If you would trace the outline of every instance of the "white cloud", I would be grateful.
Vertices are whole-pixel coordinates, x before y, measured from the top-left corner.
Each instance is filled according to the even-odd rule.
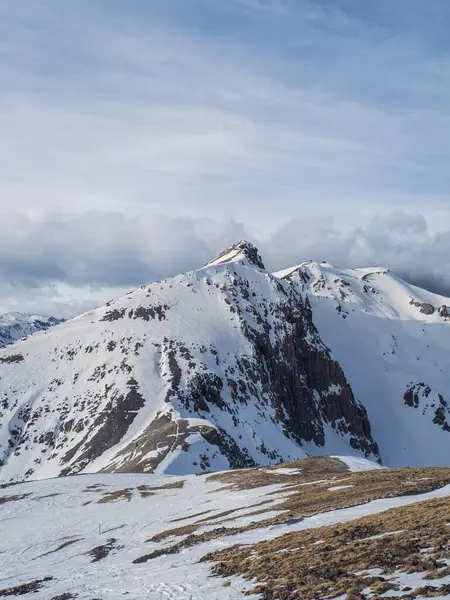
[[[324,258],[342,265],[383,263],[414,277],[425,276],[432,285],[447,284],[447,234],[450,227],[448,200],[450,53],[441,25],[448,10],[440,1],[432,12],[417,3],[407,13],[387,3],[320,2],[287,0],[246,0],[145,3],[28,1],[4,0],[0,6],[4,34],[0,40],[0,163],[2,232],[0,254],[3,305],[34,303],[23,290],[31,289],[50,311],[53,296],[57,311],[66,297],[70,311],[123,288],[200,265],[225,246],[245,236],[261,243],[266,262],[274,268],[309,258]],[[393,209],[402,209],[389,218],[382,216]]]
[[[200,267],[227,246],[242,239],[251,239],[259,248],[268,269],[273,271],[311,259],[326,260],[343,267],[382,265],[411,281],[450,296],[450,233],[433,233],[424,217],[420,214],[396,212],[377,216],[363,226],[348,226],[337,218],[304,218],[289,222],[265,239],[252,236],[244,225],[233,220],[225,221],[201,218],[173,217],[149,213],[127,217],[119,213],[91,211],[79,214],[53,213],[32,218],[11,214],[2,221],[3,233],[0,243],[0,311],[13,310],[31,311],[65,316],[73,315],[148,282]]]

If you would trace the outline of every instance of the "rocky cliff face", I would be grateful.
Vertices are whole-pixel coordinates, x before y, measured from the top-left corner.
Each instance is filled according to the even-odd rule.
[[[0,352],[0,476],[5,480],[43,477],[93,471],[135,471],[179,473],[276,463],[312,454],[353,454],[380,459],[365,409],[355,398],[343,371],[321,340],[312,320],[310,303],[296,287],[267,273],[256,249],[245,241],[226,250],[202,269],[144,287],[105,306]]]
[[[363,402],[384,464],[397,467],[439,465],[450,465],[450,409],[447,392],[450,382],[447,360],[450,349],[449,322],[448,318],[450,299],[410,285],[383,268],[339,269],[330,264],[310,261],[277,274],[281,279],[289,283],[311,302],[313,319],[322,339],[331,350],[334,359],[338,361],[358,398]]]

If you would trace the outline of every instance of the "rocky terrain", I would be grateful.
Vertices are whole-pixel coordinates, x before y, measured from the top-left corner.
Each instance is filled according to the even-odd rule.
[[[389,466],[450,465],[450,397],[448,393],[450,377],[446,362],[450,347],[448,310],[450,299],[410,285],[383,268],[338,269],[328,263],[306,262],[277,274],[284,281],[288,281],[311,302],[314,322],[322,339],[342,368],[356,397],[363,402],[384,464]]]
[[[353,453],[379,460],[379,452],[363,405],[355,397],[343,371],[322,342],[313,321],[309,300],[294,286],[267,273],[256,249],[244,242],[223,252],[218,258],[197,271],[148,285],[107,305],[12,346],[0,353],[0,476],[6,481],[100,471],[182,473],[272,464],[312,454]]]
[[[256,248],[245,241],[220,252],[218,257],[196,271],[147,285],[101,307],[0,350],[0,478],[5,482],[96,472],[141,472],[174,475],[276,464],[312,455],[351,454],[394,467],[450,464],[450,409],[446,395],[449,381],[446,358],[450,349],[448,299],[413,287],[381,268],[340,270],[327,263],[304,263],[275,274],[268,273]]]

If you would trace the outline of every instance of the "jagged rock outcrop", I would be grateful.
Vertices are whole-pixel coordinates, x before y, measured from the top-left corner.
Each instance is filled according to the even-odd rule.
[[[342,368],[355,394],[363,403],[384,464],[397,467],[439,465],[450,465],[450,415],[446,391],[450,385],[450,377],[447,363],[450,347],[448,308],[450,300],[411,285],[382,268],[340,269],[329,264],[309,261],[275,274],[309,299],[312,307],[312,318],[324,343],[330,348],[333,357]]]
[[[431,303],[425,302],[416,301],[412,299],[411,298],[410,304],[418,308],[422,314],[428,315],[432,315],[434,314],[436,309],[435,308]]]

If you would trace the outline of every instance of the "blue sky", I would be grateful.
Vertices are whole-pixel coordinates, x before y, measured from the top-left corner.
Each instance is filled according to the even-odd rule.
[[[450,103],[450,4],[445,0],[216,0],[51,0],[0,0],[0,208],[8,233],[0,243],[0,274],[7,283],[0,290],[0,310],[23,306],[31,286],[37,299],[30,307],[49,312],[54,304],[69,312],[116,290],[193,267],[224,246],[245,235],[263,246],[267,263],[275,268],[314,257],[341,264],[383,263],[405,273],[447,284],[449,211]]]

